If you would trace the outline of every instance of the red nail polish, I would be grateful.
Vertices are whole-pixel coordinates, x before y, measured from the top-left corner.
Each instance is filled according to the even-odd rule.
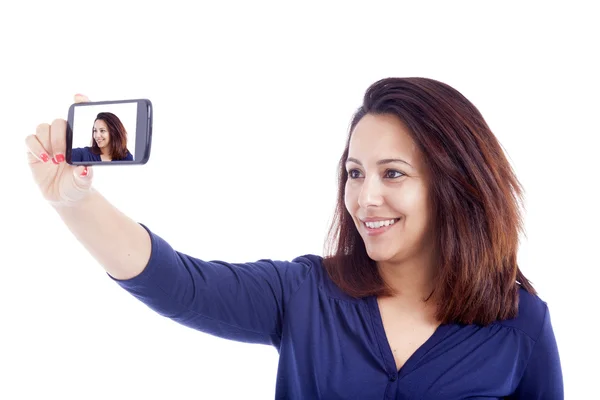
[[[51,159],[54,164],[58,165],[60,163],[56,161],[55,157],[51,157],[53,158]]]
[[[88,174],[88,168],[86,167],[83,168],[85,169],[81,172],[80,176],[83,177],[87,176]]]
[[[40,154],[40,157],[43,162],[48,162],[50,158],[48,154],[44,152]]]
[[[56,155],[56,160],[58,163],[66,161],[65,160],[65,158],[63,154],[60,154]]]

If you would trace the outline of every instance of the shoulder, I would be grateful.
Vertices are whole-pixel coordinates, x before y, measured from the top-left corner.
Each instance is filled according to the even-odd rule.
[[[499,325],[515,329],[523,333],[533,340],[537,340],[546,321],[548,310],[547,303],[538,296],[531,293],[519,286],[519,295],[518,314],[515,318],[498,322]]]
[[[518,360],[518,367],[514,371],[514,378],[518,377],[517,385],[513,394],[513,398],[541,399],[564,399],[564,392],[562,370],[558,347],[551,320],[549,308],[546,302],[536,295],[530,293],[520,287],[519,292],[518,316],[513,319],[500,322],[497,324],[514,333],[503,337],[513,337],[512,344],[518,354],[513,355],[506,360],[508,365],[513,365]],[[502,344],[498,344],[498,349],[502,345],[510,345],[510,341],[506,341]]]
[[[324,257],[312,254],[307,254],[305,255],[299,256],[292,260],[293,263],[300,263],[310,267],[307,277],[308,282],[304,285],[313,288],[330,299],[353,303],[358,303],[363,301],[363,299],[354,298],[342,291],[331,279],[324,265]]]

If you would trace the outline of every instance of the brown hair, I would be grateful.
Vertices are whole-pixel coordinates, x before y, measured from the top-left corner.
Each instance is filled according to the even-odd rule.
[[[94,122],[101,120],[105,122],[108,128],[110,139],[109,143],[111,159],[114,160],[122,160],[126,158],[128,154],[127,143],[127,133],[125,128],[121,121],[115,114],[108,112],[100,112],[97,116]],[[101,151],[93,137],[93,128],[92,130],[92,136],[91,151],[95,154],[100,155]]]
[[[405,124],[421,152],[430,171],[432,209],[435,226],[436,245],[439,256],[434,292],[439,302],[437,317],[443,323],[475,323],[486,325],[494,321],[515,318],[518,308],[518,283],[530,293],[536,294],[534,288],[521,272],[517,264],[519,233],[523,231],[521,211],[523,190],[503,152],[502,147],[475,106],[459,92],[445,83],[425,78],[387,78],[376,82],[367,89],[362,104],[353,117],[344,151],[339,163],[339,185],[336,209],[329,233],[324,264],[331,279],[348,295],[357,297],[394,295],[393,289],[386,285],[379,273],[375,262],[368,256],[362,239],[344,203],[347,176],[346,165],[351,135],[358,121],[367,114],[396,116]]]

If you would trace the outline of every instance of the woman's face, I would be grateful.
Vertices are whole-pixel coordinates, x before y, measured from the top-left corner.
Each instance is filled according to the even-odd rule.
[[[106,123],[102,120],[99,119],[95,121],[93,129],[93,137],[98,146],[102,149],[106,147],[110,142],[110,135]]]
[[[432,219],[429,206],[429,180],[422,156],[404,124],[397,117],[390,115],[368,115],[359,120],[352,134],[346,166],[348,173],[345,191],[345,204],[364,242],[369,257],[375,261],[396,263],[415,257],[432,250]]]

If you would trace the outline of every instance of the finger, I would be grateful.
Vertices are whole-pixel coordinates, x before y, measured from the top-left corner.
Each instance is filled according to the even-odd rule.
[[[89,98],[86,96],[82,94],[76,94],[74,97],[74,102],[77,103],[81,103],[90,102]]]
[[[50,159],[50,154],[38,139],[37,135],[32,135],[26,136],[25,143],[26,147],[28,151],[29,159],[30,163],[38,161],[41,162],[48,162]]]
[[[50,125],[46,123],[41,123],[36,128],[36,137],[39,142],[43,147],[46,152],[52,157],[52,149],[50,139],[50,129],[51,129]]]
[[[55,119],[52,123],[50,130],[50,150],[54,160],[59,163],[65,161],[66,141],[66,130],[67,122],[63,119]]]

